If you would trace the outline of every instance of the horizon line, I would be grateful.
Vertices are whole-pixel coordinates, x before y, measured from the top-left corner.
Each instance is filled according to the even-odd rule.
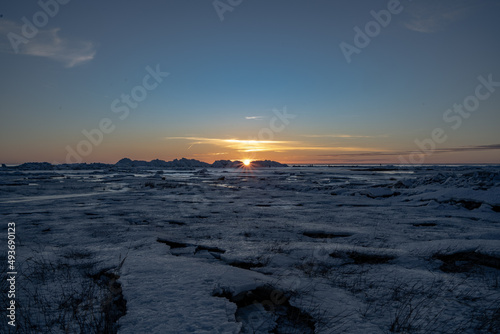
[[[270,161],[288,165],[315,166],[329,166],[333,165],[338,166],[374,165],[385,166],[442,166],[446,165],[450,166],[471,165],[479,165],[500,166],[500,163],[492,162],[440,162],[416,164],[417,163],[398,163],[382,162],[384,163],[376,162],[332,162],[328,163],[324,162],[281,162],[276,160],[264,159],[248,159],[252,162],[265,161]],[[128,158],[123,158],[114,163],[100,162],[84,162],[72,163],[62,162],[34,161],[28,161],[20,163],[0,163],[0,166],[14,167],[31,163],[48,163],[53,166],[66,165],[96,164],[115,165],[120,161],[124,159],[129,159],[132,161],[140,161],[151,162],[157,160],[168,162],[184,159],[189,160],[195,160],[203,163],[212,164],[218,161],[242,162],[247,159],[225,159],[215,160],[211,163],[193,158],[187,158],[183,157],[181,158],[175,158],[171,160],[164,160],[157,158],[149,160],[134,159]]]

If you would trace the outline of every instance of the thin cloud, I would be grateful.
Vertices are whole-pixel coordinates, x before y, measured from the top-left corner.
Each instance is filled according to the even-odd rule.
[[[218,152],[214,153],[208,153],[204,155],[216,155],[214,156],[222,155],[226,155],[230,153],[227,152]]]
[[[460,147],[444,148],[439,148],[428,152],[428,154],[440,154],[462,152],[486,151],[491,150],[500,150],[500,144],[491,144],[489,145],[465,146]],[[351,156],[403,156],[417,153],[426,154],[426,152],[415,150],[410,151],[375,151],[371,152],[349,153],[339,153],[337,154],[319,155],[325,157]]]
[[[210,144],[232,149],[234,149],[240,152],[250,152],[267,151],[271,151],[282,148],[295,142],[288,141],[259,140],[250,140],[228,139],[209,138],[203,137],[167,137],[164,139],[171,140],[185,140],[192,141],[188,149],[191,149],[194,145],[205,144]]]
[[[213,153],[194,153],[193,156],[205,157],[209,156],[208,157],[216,156],[227,155],[230,153],[226,152],[217,152]]]
[[[425,33],[433,33],[444,29],[447,25],[465,18],[477,4],[469,0],[458,0],[454,1],[426,1],[412,2],[405,11],[409,14],[409,19],[404,24],[407,29],[418,32]]]
[[[265,119],[265,116],[246,116],[245,119],[248,120],[261,120]]]
[[[479,151],[496,150],[500,150],[500,144],[489,144],[491,145],[486,145],[468,146],[452,148],[436,149],[437,153],[447,153],[460,152]]]
[[[303,137],[312,138],[344,138],[348,139],[353,138],[380,138],[387,137],[387,135],[373,136],[364,136],[356,135],[338,134],[324,134],[320,135],[302,135]]]
[[[40,29],[35,37],[31,39],[27,39],[27,43],[19,43],[18,48],[18,54],[47,58],[62,63],[65,67],[70,68],[91,61],[96,55],[95,45],[89,41],[83,41],[73,40],[66,38],[59,37],[60,28],[54,28],[52,29]],[[17,23],[10,21],[5,21],[0,23],[0,33],[6,37],[0,43],[0,52],[9,53],[13,53],[14,51],[7,36],[10,33],[15,33],[22,37],[21,32],[21,26]]]
[[[298,141],[257,140],[223,139],[214,138],[196,137],[166,137],[167,140],[184,140],[191,141],[189,149],[198,144],[210,144],[226,148],[227,149],[233,149],[239,152],[276,152],[299,151],[333,151],[331,150],[346,152],[368,152],[374,150],[361,147],[341,147],[337,146],[333,147],[329,146],[311,146],[306,143]],[[381,151],[379,148],[375,151]]]

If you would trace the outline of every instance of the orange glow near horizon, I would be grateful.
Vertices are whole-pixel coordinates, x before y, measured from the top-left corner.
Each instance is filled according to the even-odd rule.
[[[195,159],[209,163],[219,160],[243,161],[242,167],[251,168],[254,160],[271,160],[291,165],[296,164],[400,164],[399,155],[409,161],[409,155],[421,153],[400,144],[401,138],[388,141],[386,137],[376,138],[369,140],[361,136],[347,139],[347,135],[335,135],[344,139],[338,141],[314,139],[313,135],[288,137],[283,140],[247,140],[204,137],[160,137],[153,141],[132,137],[126,142],[133,143],[126,146],[120,146],[125,137],[120,137],[122,142],[111,137],[98,146],[93,146],[92,154],[80,156],[82,163],[106,163],[113,164],[125,157],[135,160],[149,161],[155,159],[167,161],[184,158]],[[23,150],[7,141],[0,143],[0,163],[15,165],[27,162],[48,162],[54,164],[71,163],[77,160],[69,155],[64,145],[52,142],[43,144],[41,139],[32,142],[20,142],[27,147]],[[485,149],[451,143],[449,147],[446,146],[425,157],[425,163],[434,164],[499,164],[498,156]],[[78,141],[74,140],[70,145],[75,151]]]
[[[249,165],[250,167],[251,161],[250,159],[249,159],[245,159],[242,161],[244,165],[248,167]]]

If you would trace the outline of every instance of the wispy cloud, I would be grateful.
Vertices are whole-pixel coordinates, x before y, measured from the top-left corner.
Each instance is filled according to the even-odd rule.
[[[302,135],[302,137],[313,138],[343,138],[347,139],[362,138],[382,138],[387,137],[387,135],[373,136],[358,135],[338,134],[329,134],[313,135],[305,134],[307,135]]]
[[[192,148],[194,145],[203,144],[210,144],[236,150],[240,152],[249,152],[268,151],[272,151],[278,149],[282,150],[287,146],[285,145],[290,145],[295,142],[287,141],[257,140],[250,140],[228,139],[209,138],[201,137],[167,137],[164,139],[171,140],[184,140],[191,141],[190,145],[188,149]]]
[[[432,154],[440,154],[449,153],[482,151],[495,150],[500,150],[500,144],[491,144],[489,145],[484,145],[468,146],[445,148],[441,148],[430,151],[429,154],[432,152]],[[412,154],[417,153],[425,154],[425,152],[417,151],[374,151],[370,152],[343,153],[336,153],[332,154],[322,155],[320,156],[327,157],[352,156],[403,156]]]
[[[299,141],[288,141],[266,140],[251,140],[229,139],[208,138],[202,137],[166,137],[167,140],[184,140],[191,141],[190,143],[189,149],[198,144],[210,144],[226,148],[235,150],[238,152],[276,152],[299,151],[324,151],[347,152],[369,152],[375,150],[361,147],[319,146],[315,146]],[[376,151],[381,151],[380,149],[376,149]]]
[[[266,118],[265,116],[246,116],[245,119],[248,120],[262,120]]]
[[[437,149],[436,152],[439,153],[447,153],[460,152],[477,151],[498,150],[500,150],[500,144],[490,144],[488,145],[467,146],[460,147],[450,148]]]
[[[18,54],[48,58],[49,59],[62,63],[65,67],[70,68],[87,62],[95,58],[96,52],[95,46],[92,42],[75,40],[60,37],[60,28],[54,28],[52,29],[39,29],[37,35],[32,39],[26,39],[27,43],[19,43],[18,48]],[[6,36],[10,33],[15,33],[22,37],[21,33],[21,26],[17,23],[5,20],[0,23],[0,34]],[[13,49],[7,37],[0,42],[0,51],[3,52],[13,53]]]
[[[227,152],[217,152],[213,153],[208,153],[203,155],[213,155],[211,156],[226,155],[230,153]]]
[[[411,2],[406,10],[410,18],[403,24],[410,30],[423,33],[433,33],[442,30],[448,25],[464,18],[479,4],[470,0],[436,1],[424,0],[426,1]]]

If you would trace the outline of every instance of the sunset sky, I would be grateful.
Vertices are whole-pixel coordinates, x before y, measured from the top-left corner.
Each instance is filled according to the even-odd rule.
[[[215,160],[268,159],[291,163],[500,163],[500,2],[493,0],[403,0],[399,1],[351,0],[197,0],[93,1],[43,0],[38,1],[7,1],[0,8],[0,163],[13,164],[31,161],[64,162],[115,162],[124,157],[141,160],[191,158],[211,163]]]

